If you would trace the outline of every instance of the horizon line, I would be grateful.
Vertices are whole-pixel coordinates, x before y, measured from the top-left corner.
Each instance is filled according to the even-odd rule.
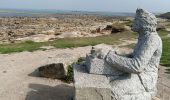
[[[99,10],[101,11],[97,10],[88,10],[90,11],[86,10],[76,10],[62,9],[47,9],[49,8],[46,9],[42,8],[44,9],[34,8],[0,8],[1,11],[1,9],[8,10],[49,10],[54,11],[54,10],[58,11],[62,11],[75,12],[88,12],[92,13],[96,12],[100,12],[113,13],[136,13],[136,9],[134,12],[128,12],[122,11],[124,12],[120,11],[121,12],[115,11],[103,11]],[[150,12],[153,13],[157,14],[164,13],[168,13],[166,12]]]

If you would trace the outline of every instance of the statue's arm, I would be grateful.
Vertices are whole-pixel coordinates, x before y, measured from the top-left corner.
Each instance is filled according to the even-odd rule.
[[[111,66],[112,65],[118,69],[124,71],[124,72],[133,73],[138,73],[142,72],[144,68],[149,62],[151,58],[156,50],[158,46],[158,43],[153,39],[154,40],[150,39],[147,39],[146,42],[141,45],[141,48],[138,52],[133,58],[125,57],[115,54],[115,52],[110,51],[107,55],[105,59],[107,63],[108,62]]]

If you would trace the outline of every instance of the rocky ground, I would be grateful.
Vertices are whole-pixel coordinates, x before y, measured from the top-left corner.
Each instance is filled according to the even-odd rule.
[[[131,27],[133,18],[131,17],[113,17],[105,16],[87,15],[61,14],[57,14],[52,16],[36,17],[0,17],[0,43],[10,43],[23,41],[32,40],[30,41],[41,42],[48,41],[60,38],[73,37],[93,37],[102,35],[106,35],[118,32],[127,31],[131,30],[130,25]],[[166,27],[164,26],[169,25],[170,25],[168,21],[169,20],[159,18],[158,21],[159,21],[158,30],[165,29]],[[169,28],[166,29],[169,31]]]
[[[111,25],[114,23],[120,23],[125,22],[131,20],[127,17],[110,17],[104,16],[84,15],[73,15],[75,14],[69,15],[63,15],[58,14],[53,16],[39,17],[1,17],[0,20],[0,39],[1,43],[8,42],[14,42],[18,41],[31,40],[37,42],[41,42],[51,40],[58,38],[73,37],[92,37],[101,35],[105,34],[106,35],[112,33],[109,31],[110,32],[106,31],[108,30],[102,31],[107,25]],[[126,27],[126,28],[130,29],[127,27]]]

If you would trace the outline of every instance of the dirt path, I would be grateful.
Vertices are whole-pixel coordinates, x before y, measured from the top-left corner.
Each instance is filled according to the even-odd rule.
[[[162,100],[170,100],[170,74],[165,73],[168,72],[166,70],[167,68],[163,66],[160,66],[159,71],[158,86],[158,92],[157,97],[158,97]]]
[[[91,47],[89,46],[90,47],[85,47],[73,49],[63,49],[65,50],[60,49],[56,49],[44,51],[38,51],[30,53],[31,52],[25,52],[7,55],[0,55],[0,100],[68,100],[69,96],[72,96],[72,88],[73,90],[72,84],[66,84],[62,82],[59,80],[51,80],[49,79],[36,77],[36,75],[32,74],[37,68],[43,65],[53,63],[58,63],[60,62],[66,64],[70,63],[75,61],[78,57],[83,56],[89,51]]]

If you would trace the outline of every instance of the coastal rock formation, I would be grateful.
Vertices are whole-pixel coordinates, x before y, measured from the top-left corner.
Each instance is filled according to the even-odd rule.
[[[52,15],[41,17],[43,16],[35,17],[24,17],[26,16],[20,17],[0,17],[0,43],[25,41],[26,40],[31,40],[39,43],[38,37],[40,40],[42,37],[42,41],[39,41],[42,42],[44,42],[53,39],[69,37],[93,37],[102,35],[106,35],[111,34],[111,30],[107,31],[103,31],[104,29],[107,25],[111,25],[113,22],[121,20],[125,20],[125,18],[120,18],[104,16],[88,15],[76,15],[72,14],[68,15],[62,14],[57,14],[52,16]],[[36,37],[38,39],[37,40],[32,38]],[[46,37],[51,39],[43,39],[46,38]]]
[[[109,96],[112,97],[107,99],[110,100],[151,100],[156,94],[157,89],[158,69],[161,56],[162,52],[162,41],[157,32],[156,33],[157,20],[155,16],[147,11],[146,11],[142,9],[137,9],[135,19],[134,18],[133,30],[139,33],[138,41],[132,54],[130,54],[127,56],[122,56],[116,53],[115,51],[111,50],[108,52],[100,50],[99,49],[99,53],[98,50],[94,50],[93,55],[94,53],[93,57],[96,57],[102,61],[102,62],[107,63],[107,66],[105,66],[100,64],[96,64],[92,65],[97,62],[93,60],[86,61],[92,63],[85,66],[81,65],[79,67],[75,66],[74,71],[75,77],[74,75],[75,83],[75,93],[76,91],[75,99],[78,100],[85,100],[85,99],[89,100],[93,99],[94,100],[108,100],[101,97],[106,97],[104,93],[108,93],[108,89],[110,89],[112,94]],[[94,71],[91,74],[86,71],[87,72],[80,71],[80,69],[82,70],[89,69],[89,67],[94,67],[98,68],[98,65],[100,69],[100,67],[104,67],[104,69],[102,70],[110,69],[108,66],[111,66],[115,71],[117,70],[123,73],[118,75],[113,75],[105,73],[107,75],[99,75],[104,73],[99,73]],[[87,94],[91,91],[87,92],[87,88],[91,88],[97,91],[98,95],[94,94],[93,96],[93,93],[89,94]],[[84,84],[80,84],[83,83],[89,82],[90,84],[91,85]],[[81,94],[85,91],[82,90],[86,90],[86,94]],[[101,91],[99,92],[96,90],[100,89]],[[94,86],[98,83],[100,85]],[[80,82],[79,78],[81,78],[81,82]],[[98,77],[98,79],[95,78]],[[105,80],[105,82],[102,81]],[[101,83],[102,86],[100,86]],[[103,71],[98,71],[101,72]]]

